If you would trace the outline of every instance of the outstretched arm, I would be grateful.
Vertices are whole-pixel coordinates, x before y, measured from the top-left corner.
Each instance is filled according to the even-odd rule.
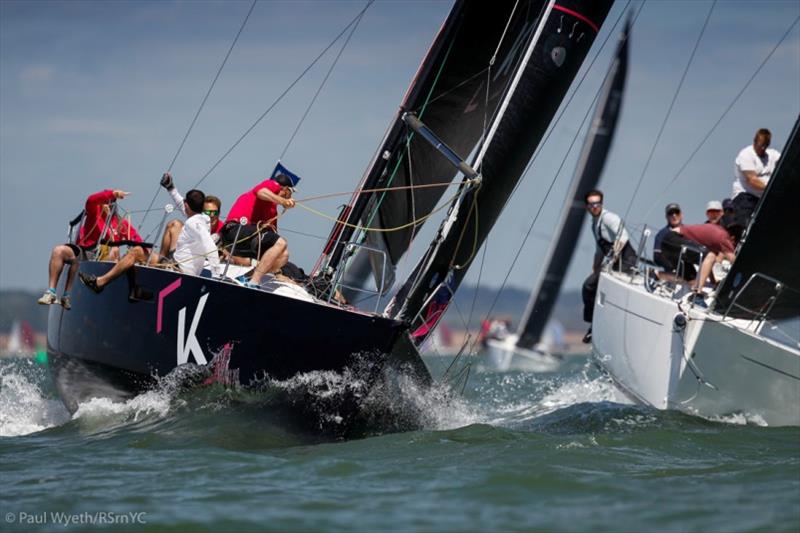
[[[270,201],[278,205],[280,205],[286,208],[291,208],[295,206],[295,201],[291,199],[284,198],[277,194],[264,187],[258,190],[256,194],[257,198],[263,201]]]
[[[171,174],[168,172],[164,172],[160,181],[160,185],[168,191],[177,207],[184,215],[188,217],[184,204],[184,199],[179,192],[174,184]]]

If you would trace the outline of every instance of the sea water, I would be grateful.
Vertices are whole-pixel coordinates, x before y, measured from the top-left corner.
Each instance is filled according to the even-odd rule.
[[[0,531],[112,530],[249,531],[514,531],[526,530],[598,531],[800,531],[800,427],[771,428],[743,416],[714,421],[617,402],[612,387],[582,358],[572,358],[559,373],[490,373],[476,360],[462,395],[454,398],[407,383],[380,399],[388,410],[415,419],[414,430],[386,433],[373,426],[354,439],[297,427],[291,413],[275,405],[270,394],[253,394],[214,386],[192,391],[162,386],[119,404],[100,398],[84,403],[70,416],[55,395],[47,368],[28,360],[0,360]],[[312,390],[328,392],[349,385],[336,376],[308,375],[275,387],[289,389],[315,384]],[[335,411],[323,423],[336,425]]]

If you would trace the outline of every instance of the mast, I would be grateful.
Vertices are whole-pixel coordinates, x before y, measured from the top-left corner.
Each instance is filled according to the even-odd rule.
[[[519,44],[500,47],[497,61],[513,67],[513,76],[506,88],[497,111],[492,118],[488,132],[472,166],[480,172],[481,181],[463,180],[459,196],[454,201],[432,244],[387,309],[387,314],[395,318],[411,321],[413,326],[421,326],[411,335],[417,345],[424,341],[443,312],[512,192],[579,68],[611,6],[612,1],[550,0],[540,13],[533,14],[524,6],[509,20],[507,41]]]
[[[589,132],[585,141],[556,227],[545,259],[543,268],[519,325],[517,346],[531,350],[539,341],[551,314],[578,241],[585,217],[583,197],[586,191],[596,187],[602,173],[618,121],[624,92],[627,70],[630,21],[628,21],[620,37],[616,52],[600,92],[598,103],[592,118]]]
[[[790,319],[800,317],[800,234],[786,213],[793,213],[797,199],[800,195],[800,115],[798,117],[773,174],[758,204],[730,270],[718,289],[715,310],[725,312],[736,297],[736,306],[731,307],[728,316],[753,319],[755,314],[749,311],[769,312],[769,319]],[[742,290],[750,278],[759,273],[746,289]],[[767,276],[781,283],[777,288],[775,282],[762,276]],[[774,303],[769,298],[776,297]]]

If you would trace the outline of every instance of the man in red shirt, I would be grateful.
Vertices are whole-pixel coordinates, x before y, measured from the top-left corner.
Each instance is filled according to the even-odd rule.
[[[287,209],[295,206],[295,201],[290,198],[293,192],[291,179],[282,173],[273,178],[263,181],[250,190],[239,196],[232,206],[220,234],[223,243],[229,252],[233,250],[236,255],[258,259],[258,263],[255,268],[251,280],[251,284],[258,285],[265,274],[276,272],[288,262],[289,254],[286,241],[277,232],[277,206],[280,205]],[[247,219],[245,224],[241,224],[241,218]]]
[[[49,288],[38,301],[39,304],[48,305],[59,303],[67,310],[71,309],[70,292],[78,266],[78,259],[85,259],[87,252],[94,250],[101,238],[111,242],[130,241],[141,242],[141,238],[133,227],[125,220],[114,214],[107,226],[111,205],[118,199],[123,199],[130,193],[119,190],[105,190],[92,194],[87,198],[84,210],[85,218],[80,228],[77,242],[55,246],[52,251],[49,266]],[[56,295],[56,284],[65,264],[70,265],[64,291],[60,302]],[[142,247],[133,247],[128,255],[135,257],[145,257]],[[114,247],[109,254],[109,258],[117,258],[118,250]]]

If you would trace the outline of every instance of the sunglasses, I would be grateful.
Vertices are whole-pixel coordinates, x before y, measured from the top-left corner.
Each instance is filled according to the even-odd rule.
[[[681,211],[671,211],[667,213],[667,216],[681,215]]]
[[[589,208],[592,208],[599,207],[603,205],[602,202],[590,202],[585,205]]]
[[[219,214],[219,210],[205,210],[202,212],[210,217],[216,216]]]

